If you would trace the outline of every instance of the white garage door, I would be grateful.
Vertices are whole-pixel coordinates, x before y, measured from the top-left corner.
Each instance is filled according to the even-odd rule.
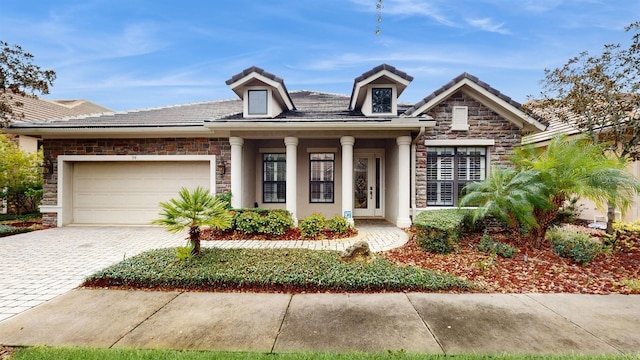
[[[190,161],[180,162],[75,162],[73,173],[73,224],[147,225],[150,221],[157,218],[160,210],[159,202],[174,198],[182,187],[191,188],[199,186],[209,190],[210,178],[209,162]]]

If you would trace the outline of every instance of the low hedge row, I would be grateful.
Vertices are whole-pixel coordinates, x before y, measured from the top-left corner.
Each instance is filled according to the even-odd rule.
[[[448,209],[442,210],[424,211],[418,214],[414,220],[413,225],[415,229],[418,243],[424,250],[437,253],[444,254],[450,253],[458,249],[458,238],[466,229],[471,229],[472,219],[470,210],[462,209]]]
[[[248,208],[244,209],[231,210],[234,214],[230,228],[222,229],[223,232],[239,232],[248,235],[265,235],[268,237],[276,238],[285,234],[295,225],[291,215],[287,210],[283,209]],[[302,237],[308,239],[315,239],[322,238],[326,232],[330,232],[334,235],[348,234],[353,228],[344,217],[337,215],[329,219],[325,218],[322,214],[315,213],[299,221],[298,226]]]

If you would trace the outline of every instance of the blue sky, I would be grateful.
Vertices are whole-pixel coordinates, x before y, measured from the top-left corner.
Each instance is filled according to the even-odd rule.
[[[630,36],[624,30],[625,26],[640,19],[640,0],[384,0],[381,24],[377,23],[376,0],[229,0],[225,1],[97,0],[16,1],[0,0],[0,40],[19,45],[35,55],[35,63],[46,69],[55,69],[58,77],[48,99],[86,99],[116,110],[126,110],[231,98],[236,96],[224,83],[233,75],[252,65],[258,66],[283,78],[289,90],[315,90],[350,95],[355,77],[381,63],[388,63],[413,76],[414,80],[399,99],[413,104],[463,72],[472,74],[519,102],[539,93],[545,68],[560,67],[570,58],[585,50],[597,54],[606,43],[628,43]],[[376,36],[375,27],[380,26],[381,33]]]

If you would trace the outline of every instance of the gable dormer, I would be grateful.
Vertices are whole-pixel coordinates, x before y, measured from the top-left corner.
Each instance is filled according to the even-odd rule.
[[[382,64],[364,73],[355,79],[349,107],[350,111],[360,111],[366,116],[397,116],[397,99],[414,78],[390,65]]]
[[[243,118],[274,118],[286,111],[291,111],[296,109],[282,79],[258,67],[252,66],[235,75],[225,83],[243,100]]]

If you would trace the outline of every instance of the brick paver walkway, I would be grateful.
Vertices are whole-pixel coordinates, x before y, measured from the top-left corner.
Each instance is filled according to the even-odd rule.
[[[0,321],[38,305],[80,285],[86,276],[124,259],[151,249],[180,246],[184,244],[185,234],[171,234],[158,227],[63,227],[0,238],[0,253],[2,257],[2,266],[0,266]],[[382,251],[401,246],[409,239],[405,232],[389,223],[381,221],[364,221],[355,223],[360,233],[357,238],[332,241],[253,241],[249,240],[233,241],[205,241],[202,246],[228,248],[306,248],[322,250],[343,250],[359,240],[366,240],[374,251]]]

